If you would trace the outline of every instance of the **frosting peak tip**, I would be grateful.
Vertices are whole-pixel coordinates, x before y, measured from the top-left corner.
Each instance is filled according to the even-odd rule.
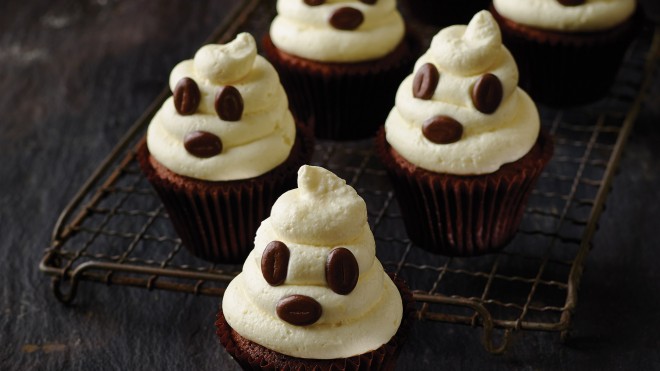
[[[256,43],[252,35],[248,33],[241,33],[233,40],[225,44],[209,44],[201,47],[194,57],[194,64],[196,72],[201,76],[215,83],[224,84],[238,80],[247,75],[251,70],[257,54],[257,50]]]
[[[478,39],[493,40],[490,41],[498,44],[501,43],[501,34],[497,23],[491,13],[486,10],[482,10],[474,15],[467,27],[463,36],[464,39]]]
[[[502,41],[499,27],[490,12],[483,10],[474,16],[468,25],[453,25],[442,30],[432,39],[431,50],[437,64],[445,69],[461,75],[467,75],[476,74],[487,69],[502,48]]]
[[[318,246],[322,245],[335,246],[355,240],[362,232],[367,223],[367,209],[364,201],[351,186],[330,171],[320,167],[304,165],[298,170],[298,188],[288,191],[278,198],[271,211],[270,222],[280,238],[290,241]]]
[[[298,170],[298,185],[301,190],[309,194],[317,195],[321,195],[325,193],[340,189],[340,187],[345,186],[346,182],[328,170],[321,167],[304,165]]]

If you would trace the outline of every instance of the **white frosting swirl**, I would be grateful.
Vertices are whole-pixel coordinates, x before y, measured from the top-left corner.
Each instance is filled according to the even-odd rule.
[[[147,136],[147,144],[152,157],[176,174],[209,181],[225,181],[251,178],[264,174],[286,160],[295,140],[296,131],[293,117],[288,108],[288,100],[277,73],[270,63],[256,53],[256,43],[251,35],[242,32],[231,42],[224,45],[213,44],[202,47],[192,60],[186,60],[176,65],[170,76],[169,84],[172,92],[181,78],[188,77],[196,82],[201,93],[201,101],[195,113],[187,116],[181,115],[175,110],[173,97],[168,98],[149,124]],[[232,122],[221,120],[215,110],[215,97],[220,88],[232,84],[240,93],[245,104],[241,120]],[[192,131],[206,131],[219,137],[224,145],[221,154],[208,158],[199,158],[188,153],[184,146],[184,137]]]
[[[586,0],[585,4],[574,6],[564,6],[556,0],[493,0],[493,5],[500,15],[517,23],[538,28],[557,31],[572,31],[585,32],[607,30],[625,21],[634,13],[636,6],[636,0]]]
[[[401,297],[396,287],[375,256],[375,241],[367,223],[365,203],[349,185],[326,169],[304,165],[298,172],[299,188],[286,192],[276,203],[270,217],[262,222],[255,239],[255,247],[244,264],[243,271],[229,285],[224,295],[222,306],[224,315],[230,326],[242,336],[265,347],[290,356],[311,359],[346,358],[376,349],[389,341],[397,331],[401,321],[403,310]],[[329,288],[325,278],[325,266],[328,255],[334,248],[342,246],[352,252],[359,265],[359,278],[356,287],[347,295],[336,294]],[[322,305],[322,315],[316,323],[306,326],[295,326],[283,321],[277,316],[275,308],[279,300],[290,295],[306,295]],[[278,240],[284,242],[290,250],[287,278],[282,285],[273,287],[266,282],[260,268],[262,253],[269,242]],[[311,211],[316,211],[320,215],[312,216]],[[319,228],[318,223],[328,226]]]
[[[324,4],[316,6],[309,6],[302,0],[278,0],[277,5],[278,14],[271,24],[270,35],[273,42],[276,47],[288,53],[307,59],[324,62],[357,62],[380,58],[393,51],[403,38],[405,31],[404,21],[396,8],[396,0],[378,0],[375,4],[371,5],[354,0],[327,0]],[[362,12],[364,19],[363,23],[355,30],[341,30],[333,28],[328,21],[336,9],[347,6],[354,8]]]
[[[488,11],[481,11],[475,15],[468,26],[460,25],[451,26],[440,31],[434,38],[429,49],[416,63],[415,72],[404,80],[398,90],[394,106],[385,123],[387,141],[401,155],[410,162],[422,168],[435,172],[462,175],[475,175],[495,172],[504,164],[518,160],[528,152],[536,142],[540,128],[540,119],[535,105],[524,91],[518,88],[518,71],[514,59],[501,42],[499,27]],[[490,114],[484,114],[475,108],[471,94],[474,85],[486,72],[494,75],[501,81],[503,93],[501,102],[496,111]],[[462,138],[456,142],[448,144],[437,144],[428,140],[422,133],[423,123],[428,119],[438,115],[448,116],[458,121],[463,127]],[[425,63],[432,63],[440,73],[439,81],[430,101],[413,97],[414,73]]]

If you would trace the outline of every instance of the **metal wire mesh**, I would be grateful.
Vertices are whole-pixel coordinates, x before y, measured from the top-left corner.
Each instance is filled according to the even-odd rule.
[[[573,110],[556,110],[539,106],[543,125],[555,138],[555,154],[530,198],[519,233],[509,246],[500,253],[474,258],[450,258],[431,254],[414,246],[408,239],[386,173],[374,154],[371,140],[346,143],[322,141],[317,144],[313,163],[328,168],[354,186],[367,203],[369,220],[377,242],[377,255],[387,269],[402,275],[419,300],[419,318],[484,327],[483,340],[487,350],[495,353],[505,351],[513,330],[567,331],[583,266],[622,149],[639,107],[650,71],[644,69],[644,59],[649,50],[650,38],[646,37],[636,43],[627,57],[624,68],[611,95],[599,103]],[[73,300],[80,280],[218,296],[241,267],[205,263],[184,251],[157,196],[143,176],[135,160],[132,147],[143,134],[150,117],[163,100],[164,93],[136,124],[63,213],[53,234],[53,240],[39,268],[53,277],[54,294],[65,303]],[[223,26],[213,38],[217,40],[231,36],[239,29],[259,34],[271,16],[267,6],[253,0],[237,13],[233,23]],[[492,336],[494,327],[504,329],[500,345],[496,347]],[[657,54],[657,34],[651,53]]]

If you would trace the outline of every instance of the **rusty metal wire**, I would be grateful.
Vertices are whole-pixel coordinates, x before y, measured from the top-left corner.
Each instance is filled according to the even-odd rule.
[[[532,195],[519,233],[509,246],[500,253],[474,258],[452,258],[433,255],[413,246],[406,236],[399,211],[385,171],[374,154],[371,140],[346,143],[322,141],[317,144],[313,163],[330,169],[353,185],[367,202],[369,221],[377,241],[378,255],[387,269],[400,275],[409,283],[419,304],[418,317],[422,319],[483,327],[482,340],[487,351],[500,354],[509,346],[514,331],[555,331],[566,335],[577,298],[576,294],[587,254],[626,140],[638,113],[658,56],[660,34],[657,29],[652,38],[638,40],[627,57],[623,71],[610,97],[596,104],[572,110],[555,110],[540,106],[543,126],[555,137],[555,155]],[[210,264],[197,259],[182,250],[181,242],[172,229],[162,205],[137,166],[132,147],[143,134],[152,115],[168,94],[165,90],[132,128],[64,210],[54,229],[52,241],[40,263],[40,270],[53,277],[53,292],[64,304],[73,301],[81,281],[175,291],[199,295],[221,296],[228,283],[242,267]],[[226,40],[240,30],[259,32],[270,18],[267,3],[251,0],[209,39]],[[501,336],[494,335],[498,328]]]

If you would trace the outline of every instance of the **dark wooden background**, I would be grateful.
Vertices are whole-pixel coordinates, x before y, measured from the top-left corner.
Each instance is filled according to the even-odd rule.
[[[1,0],[0,5],[0,369],[178,369],[234,369],[238,368],[215,340],[213,322],[219,299],[114,286],[82,285],[74,306],[60,305],[49,289],[49,279],[37,269],[59,212],[124,133],[164,87],[171,68],[182,59],[189,58],[238,1],[234,0]],[[417,323],[399,362],[400,370],[569,369],[659,369],[660,361],[660,164],[660,77],[656,77],[630,141],[594,243],[596,247],[587,262],[574,323],[573,336],[568,344],[560,344],[556,334],[525,333],[503,357],[487,354],[479,342],[480,329],[434,323]]]

